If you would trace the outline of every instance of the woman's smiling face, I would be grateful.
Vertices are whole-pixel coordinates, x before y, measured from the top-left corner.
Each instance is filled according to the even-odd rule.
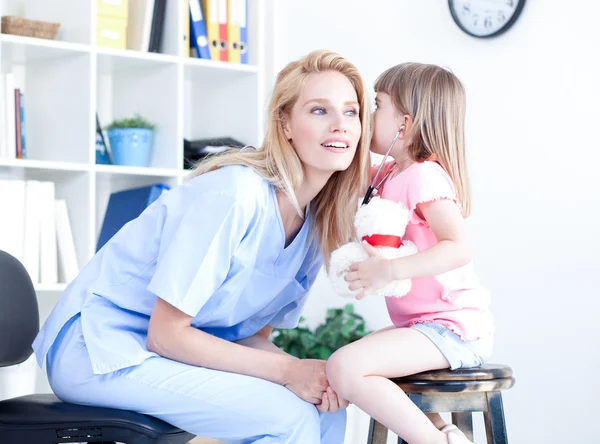
[[[347,77],[336,71],[326,71],[307,75],[305,84],[284,125],[285,135],[291,142],[304,167],[305,174],[309,177],[313,175],[330,175],[335,172],[347,169],[351,163],[356,151],[361,134],[360,110],[356,91]]]

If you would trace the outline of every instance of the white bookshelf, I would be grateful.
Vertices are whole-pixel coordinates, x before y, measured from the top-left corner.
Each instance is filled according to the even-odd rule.
[[[66,199],[79,267],[83,267],[93,256],[109,196],[112,192],[155,183],[165,183],[173,187],[183,182],[188,171],[183,169],[183,140],[229,136],[248,144],[258,144],[262,138],[264,106],[265,67],[270,65],[264,56],[272,43],[267,41],[264,27],[272,26],[264,0],[248,0],[249,52],[250,63],[245,65],[203,60],[185,57],[183,36],[185,0],[167,0],[161,54],[100,47],[96,45],[96,0],[0,0],[0,16],[15,15],[60,23],[61,27],[56,40],[37,39],[0,33],[0,71],[13,73],[25,96],[25,114],[27,159],[0,159],[0,178],[53,181],[56,186],[56,199]],[[152,159],[149,168],[141,168],[95,164],[95,117],[97,111],[104,127],[115,119],[129,117],[137,112],[155,124]],[[68,283],[36,285],[42,323]],[[50,392],[45,376],[38,369],[36,392]]]
[[[264,0],[249,0],[249,46],[250,64],[244,65],[183,57],[184,1],[172,0],[167,1],[161,54],[100,47],[95,44],[96,0],[0,0],[0,15],[20,15],[30,18],[57,22],[62,25],[56,40],[37,39],[0,33],[0,71],[14,73],[25,94],[26,139],[27,159],[0,159],[0,178],[50,180],[56,183],[56,198],[66,199],[72,226],[79,266],[83,267],[93,255],[108,199],[112,192],[153,183],[165,183],[173,187],[183,182],[186,172],[183,168],[183,139],[231,136],[247,144],[258,144],[262,137],[264,104],[264,41],[265,11]],[[155,124],[151,167],[141,168],[95,164],[95,120],[96,110],[104,127],[117,118],[129,117],[138,112]],[[38,293],[63,291],[66,282],[53,285],[37,285]]]

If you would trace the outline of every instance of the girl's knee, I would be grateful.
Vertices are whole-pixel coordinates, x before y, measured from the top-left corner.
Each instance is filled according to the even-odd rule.
[[[358,357],[354,356],[352,349],[348,347],[343,347],[335,352],[328,360],[326,367],[327,377],[330,385],[337,394],[347,399],[354,382],[361,377],[360,369],[357,364],[358,362]]]

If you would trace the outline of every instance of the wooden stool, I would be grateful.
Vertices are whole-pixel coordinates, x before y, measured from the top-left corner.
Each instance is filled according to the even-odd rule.
[[[473,442],[472,412],[483,412],[488,444],[508,444],[502,401],[501,391],[512,387],[515,383],[510,366],[488,364],[479,368],[469,369],[445,370],[426,372],[402,378],[392,379],[423,412],[452,412],[452,422]],[[368,444],[385,444],[387,440],[388,429],[384,426],[371,418],[368,440]],[[404,440],[400,437],[397,444],[404,444]]]

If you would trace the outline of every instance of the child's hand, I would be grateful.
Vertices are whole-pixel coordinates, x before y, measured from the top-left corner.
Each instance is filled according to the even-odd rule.
[[[363,241],[363,247],[370,257],[362,262],[355,263],[351,265],[350,270],[345,276],[345,280],[350,283],[348,287],[351,290],[362,290],[356,297],[359,301],[374,291],[383,287],[394,280],[393,276],[392,261],[382,257],[378,249]]]

